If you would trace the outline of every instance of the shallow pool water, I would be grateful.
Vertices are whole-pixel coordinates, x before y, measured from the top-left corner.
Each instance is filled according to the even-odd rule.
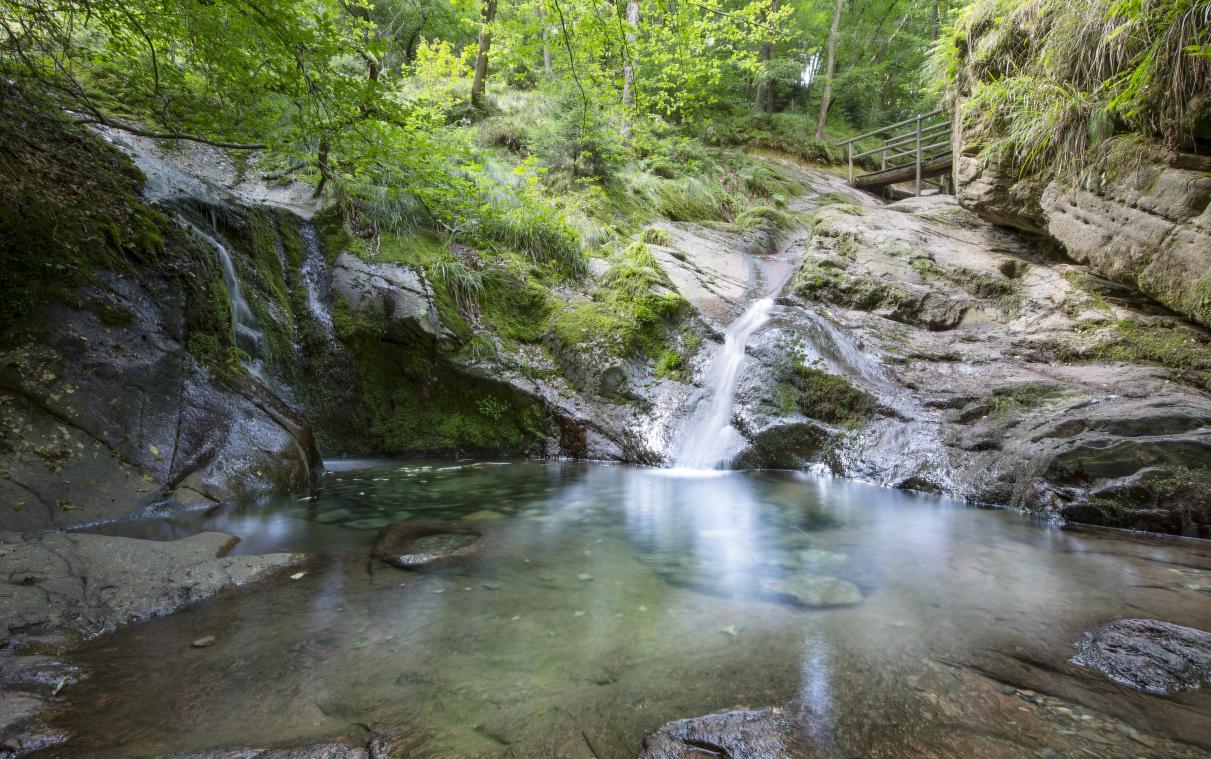
[[[55,720],[78,736],[58,756],[149,756],[217,747],[287,744],[370,731],[389,735],[400,757],[631,757],[646,733],[669,720],[740,706],[768,706],[798,699],[810,707],[809,731],[822,756],[1203,756],[1211,752],[1211,693],[1197,691],[1166,699],[1138,694],[1068,662],[1081,630],[1112,619],[1143,616],[1206,628],[1211,620],[1211,545],[1106,532],[1057,530],[1014,513],[970,508],[948,500],[790,472],[691,473],[579,462],[331,462],[317,495],[107,527],[109,533],[168,539],[208,529],[230,531],[243,539],[236,552],[314,551],[298,581],[283,575],[86,645],[77,657],[94,675],[63,692],[68,705]],[[476,556],[415,572],[371,560],[369,550],[383,525],[402,520],[470,520],[485,534]],[[191,640],[215,635],[215,646],[193,649]]]

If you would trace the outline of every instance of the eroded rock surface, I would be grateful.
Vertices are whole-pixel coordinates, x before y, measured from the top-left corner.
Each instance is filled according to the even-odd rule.
[[[1204,157],[1186,156],[1174,166],[1161,156],[1141,153],[1130,165],[1097,174],[1076,185],[1059,180],[1047,182],[1013,177],[1013,173],[970,157],[961,158],[957,172],[960,202],[989,221],[1014,227],[1057,241],[1071,258],[1085,264],[1104,277],[1138,288],[1150,297],[1205,326],[1211,326],[1211,174],[1211,163]]]
[[[295,554],[225,557],[237,539],[224,533],[203,533],[172,542],[163,542],[64,532],[22,533],[4,531],[0,533],[0,757],[17,756],[67,741],[70,735],[43,722],[46,707],[58,703],[59,690],[87,676],[77,667],[41,653],[14,655],[14,648],[62,648],[73,640],[109,632],[121,626],[169,614],[229,587],[243,585],[303,559]]]
[[[123,277],[106,273],[80,292],[83,309],[52,303],[11,334],[0,354],[0,495],[7,529],[31,529],[68,526],[109,520],[157,504],[193,504],[305,488],[320,460],[306,421],[265,387],[237,371],[220,376],[202,366],[186,346],[188,305],[167,279]]]
[[[1165,695],[1211,685],[1211,633],[1204,631],[1151,619],[1125,619],[1105,624],[1084,633],[1076,645],[1078,653],[1073,662],[1097,670],[1117,682],[1152,694]]]
[[[11,636],[63,631],[91,636],[169,613],[227,588],[248,583],[278,568],[298,563],[303,558],[296,554],[225,557],[237,539],[225,533],[202,533],[175,541],[164,542],[76,533],[20,533],[0,532],[0,631],[4,640]]]
[[[644,739],[642,748],[636,759],[692,759],[703,756],[743,757],[747,759],[784,759],[788,757],[807,759],[821,755],[813,746],[810,737],[811,731],[804,729],[798,709],[791,707],[749,710],[739,710],[674,721],[666,724]]]
[[[1193,367],[1211,348],[1210,336],[1130,290],[1092,276],[1079,266],[1049,258],[1047,247],[984,222],[946,197],[927,197],[886,205],[867,200],[836,203],[819,210],[798,271],[771,322],[749,341],[749,356],[737,395],[735,421],[750,445],[736,460],[741,466],[826,467],[835,473],[997,504],[1009,504],[1077,521],[1208,537],[1211,527],[1211,396],[1204,388],[1208,375]],[[1167,358],[1157,346],[1173,344],[1195,361],[1169,367],[1148,360]]]

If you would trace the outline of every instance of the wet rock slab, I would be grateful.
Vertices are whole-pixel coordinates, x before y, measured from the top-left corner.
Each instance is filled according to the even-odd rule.
[[[225,588],[250,582],[277,568],[296,564],[303,557],[288,553],[232,557],[224,556],[239,539],[225,533],[209,532],[174,541],[158,541],[75,533],[24,533],[0,532],[0,625],[0,638],[37,631],[66,631],[90,636],[173,612],[182,606],[211,596]]]
[[[473,556],[480,550],[482,532],[466,523],[452,522],[408,522],[389,525],[381,532],[372,554],[387,564],[404,569],[418,569],[442,561]]]
[[[1211,633],[1196,629],[1150,619],[1126,619],[1105,624],[1086,632],[1077,643],[1078,654],[1072,662],[1100,671],[1116,682],[1156,695],[1167,695],[1211,684]]]
[[[811,729],[806,722],[806,712],[803,707],[792,704],[785,707],[730,711],[670,722],[662,726],[645,738],[636,759],[699,759],[705,756],[717,756],[750,759],[785,759],[789,757],[808,759],[819,755],[810,743]]]

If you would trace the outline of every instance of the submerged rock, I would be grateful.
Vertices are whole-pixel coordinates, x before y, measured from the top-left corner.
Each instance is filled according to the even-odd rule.
[[[802,708],[791,705],[787,707],[731,711],[669,722],[644,738],[641,750],[636,759],[698,759],[704,756],[717,756],[750,759],[808,759],[819,755],[811,743],[811,729],[805,725],[805,713]]]
[[[863,598],[857,586],[850,582],[826,575],[791,575],[783,577],[773,577],[761,579],[759,586],[762,593],[776,600],[806,607],[819,608],[850,606],[860,604]]]
[[[482,534],[479,530],[462,522],[409,522],[392,524],[382,531],[373,550],[373,555],[388,564],[405,569],[418,569],[440,561],[473,556],[480,550]]]
[[[1076,645],[1078,653],[1073,662],[1099,671],[1119,683],[1157,695],[1167,695],[1211,684],[1211,633],[1200,630],[1151,619],[1125,619],[1105,624],[1084,633]]]

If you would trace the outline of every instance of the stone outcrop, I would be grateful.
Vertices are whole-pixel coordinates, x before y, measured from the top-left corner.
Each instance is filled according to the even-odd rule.
[[[232,586],[243,585],[276,569],[296,563],[303,557],[293,554],[272,554],[257,556],[225,556],[239,539],[224,533],[202,533],[175,541],[165,542],[87,534],[54,532],[34,533],[0,532],[0,619],[0,634],[5,640],[14,635],[40,635],[65,632],[91,637],[124,625],[162,616]]]
[[[1169,695],[1182,691],[1211,685],[1211,633],[1191,628],[1150,619],[1125,619],[1105,624],[1083,634],[1077,645],[1078,653],[1072,662],[1100,671],[1117,682],[1155,695]]]
[[[1061,245],[1068,256],[1107,278],[1136,288],[1173,310],[1207,327],[1211,322],[1211,161],[1191,155],[1173,165],[1143,151],[1133,163],[1074,184],[1059,180],[1047,182],[1013,178],[1012,173],[969,156],[961,158],[957,169],[959,202],[987,220],[1050,238]]]
[[[355,311],[364,311],[384,319],[388,339],[404,342],[423,340],[439,342],[448,347],[453,345],[455,336],[442,322],[434,304],[430,286],[414,268],[392,263],[368,263],[347,252],[337,258],[332,269],[332,292],[339,296]]]
[[[791,289],[765,328],[750,339],[748,362],[737,393],[736,422],[750,444],[736,461],[746,466],[823,466],[838,474],[995,504],[1008,504],[1077,521],[1206,537],[1211,535],[1211,503],[1204,492],[1211,477],[1211,396],[1199,386],[1206,376],[1148,362],[1157,345],[1183,344],[1182,362],[1211,354],[1211,335],[1164,314],[1140,294],[1088,275],[1080,267],[1050,259],[1047,247],[978,219],[945,196],[882,205],[872,200],[833,204],[819,211]],[[873,412],[857,413],[862,405],[853,390],[874,398]],[[820,373],[834,377],[842,384],[801,382]]]
[[[146,272],[137,278],[106,274],[79,292],[82,308],[50,303],[11,334],[0,352],[0,493],[6,528],[23,529],[69,526],[109,520],[157,505],[188,505],[305,488],[320,460],[307,421],[261,384],[241,372],[206,369],[188,349],[188,305],[168,280]]]

